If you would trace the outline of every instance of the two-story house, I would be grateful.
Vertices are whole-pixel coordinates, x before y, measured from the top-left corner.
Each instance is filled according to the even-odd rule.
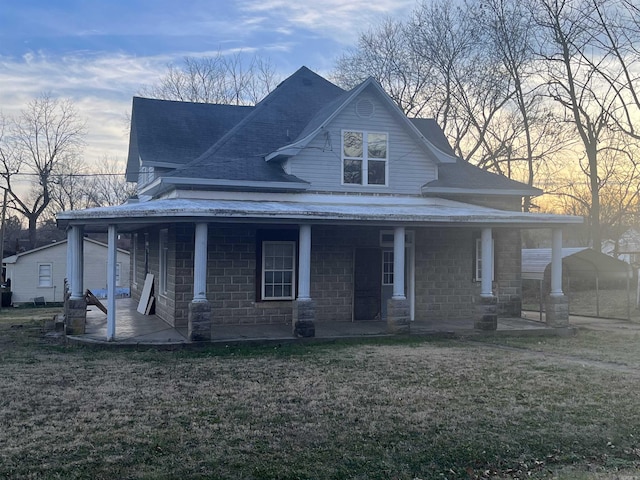
[[[177,102],[139,98],[133,99],[127,179],[138,183],[138,199],[121,206],[59,213],[59,227],[66,228],[73,246],[86,230],[132,233],[131,296],[139,298],[148,275],[152,274],[156,314],[175,328],[188,328],[190,339],[210,339],[212,325],[291,323],[293,335],[313,336],[316,323],[330,321],[355,322],[386,318],[390,331],[408,331],[412,320],[476,318],[476,328],[495,329],[497,315],[519,316],[521,303],[521,228],[553,228],[555,246],[561,245],[561,227],[582,220],[573,217],[521,212],[522,197],[539,195],[542,191],[480,169],[455,156],[438,125],[431,119],[408,119],[373,78],[346,92],[303,66],[254,107]],[[72,301],[81,301],[81,252],[76,250],[76,261],[71,268]],[[562,288],[551,291],[563,317]]]

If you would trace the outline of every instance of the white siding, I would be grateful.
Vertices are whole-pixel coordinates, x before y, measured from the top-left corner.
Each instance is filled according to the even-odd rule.
[[[32,302],[35,297],[44,297],[46,302],[63,302],[64,281],[66,270],[67,246],[66,242],[59,242],[49,247],[35,250],[19,256],[15,264],[7,264],[7,278],[11,278],[12,303],[21,303]],[[85,240],[84,247],[84,289],[96,290],[106,289],[107,281],[107,247]],[[38,264],[52,264],[53,287],[38,287]],[[129,287],[129,268],[130,262],[128,253],[118,251],[118,257],[117,262],[121,264],[120,269],[121,275],[120,279],[121,287]]]
[[[360,97],[355,99],[327,126],[326,133],[322,132],[299,154],[289,160],[288,171],[292,174],[311,183],[311,190],[322,191],[384,193],[420,195],[422,185],[436,178],[436,167],[422,146],[408,134],[406,128],[384,103],[374,96],[363,92]],[[387,186],[342,185],[342,172],[341,139],[342,131],[351,129],[389,133],[389,182]],[[361,118],[354,112],[359,98],[366,98],[374,102],[375,112],[371,118]]]

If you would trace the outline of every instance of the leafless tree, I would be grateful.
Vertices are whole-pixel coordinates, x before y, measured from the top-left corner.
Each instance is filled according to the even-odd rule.
[[[185,57],[181,65],[169,65],[167,73],[156,83],[142,88],[139,95],[161,99],[193,102],[244,105],[254,104],[275,88],[279,80],[275,72],[275,68],[269,60],[255,55],[246,62],[245,57],[241,52],[226,55],[219,51],[215,56],[205,57]]]
[[[1,188],[7,191],[10,207],[24,216],[28,223],[30,248],[37,244],[37,223],[52,201],[52,192],[55,188],[54,178],[64,165],[77,160],[84,144],[85,127],[71,100],[53,98],[50,94],[44,94],[29,103],[19,116],[9,121],[4,121],[4,133],[0,139],[0,176],[2,180]]]
[[[602,241],[600,219],[601,211],[599,194],[603,184],[599,171],[599,152],[605,148],[611,137],[609,126],[609,117],[615,106],[615,90],[602,82],[593,66],[597,61],[595,57],[600,57],[600,52],[594,48],[594,41],[601,33],[596,22],[593,21],[595,14],[594,2],[590,0],[573,1],[565,0],[537,0],[533,16],[539,29],[539,44],[538,53],[546,68],[544,74],[549,95],[561,109],[561,115],[574,128],[586,157],[586,162],[582,170],[589,180],[590,203],[589,209],[590,239],[593,248],[600,250]],[[603,5],[607,0],[602,0],[599,4]]]

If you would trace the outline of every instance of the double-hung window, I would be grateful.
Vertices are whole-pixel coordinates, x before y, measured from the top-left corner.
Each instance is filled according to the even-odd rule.
[[[38,287],[53,287],[52,276],[52,263],[42,263],[38,265]]]
[[[386,186],[388,177],[388,133],[350,130],[344,130],[342,136],[342,152],[343,184],[371,185]]]
[[[295,265],[296,243],[292,241],[264,241],[262,245],[262,298],[266,300],[287,300],[294,299],[295,291]]]

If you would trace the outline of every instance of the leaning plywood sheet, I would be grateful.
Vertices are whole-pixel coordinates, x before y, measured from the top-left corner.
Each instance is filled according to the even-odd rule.
[[[152,297],[153,282],[154,276],[153,274],[147,274],[137,309],[137,313],[146,314],[148,307]]]

